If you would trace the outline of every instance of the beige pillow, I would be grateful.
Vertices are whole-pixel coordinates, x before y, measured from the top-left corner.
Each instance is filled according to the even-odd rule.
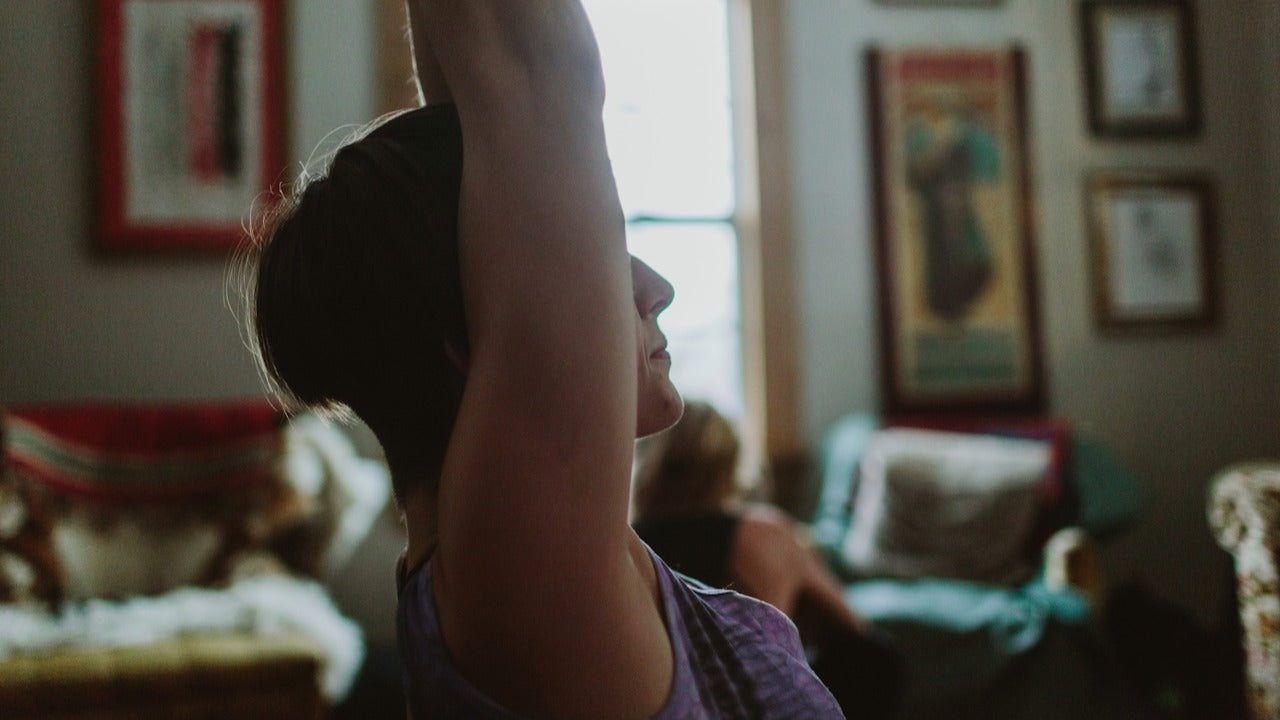
[[[940,578],[1013,585],[1028,579],[1033,571],[1025,550],[1037,516],[1042,483],[1053,462],[1050,442],[914,429],[890,429],[877,432],[870,442],[860,464],[858,484],[854,492],[852,521],[842,549],[851,566],[862,575],[905,579]]]

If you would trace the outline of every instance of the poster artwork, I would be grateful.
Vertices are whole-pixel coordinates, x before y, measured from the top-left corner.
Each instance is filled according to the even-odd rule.
[[[882,224],[881,258],[888,303],[893,391],[899,403],[929,405],[1026,399],[1038,393],[1033,311],[1027,274],[1027,221],[1024,203],[1024,166],[1015,54],[995,51],[906,51],[883,53],[879,65],[881,111],[882,193],[887,222]]]

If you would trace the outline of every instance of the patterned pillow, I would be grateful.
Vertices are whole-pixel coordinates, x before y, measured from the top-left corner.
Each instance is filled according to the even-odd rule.
[[[843,554],[854,570],[866,576],[908,579],[943,578],[1012,585],[1028,579],[1033,569],[1024,552],[1036,525],[1045,474],[1052,468],[1052,445],[1043,441],[913,429],[889,429],[874,433],[862,457],[853,505],[852,522],[843,544]]]

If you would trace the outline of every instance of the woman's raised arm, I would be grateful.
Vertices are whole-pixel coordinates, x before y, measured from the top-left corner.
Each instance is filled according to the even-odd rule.
[[[529,715],[597,717],[641,716],[658,710],[670,683],[671,649],[645,577],[652,568],[633,559],[627,516],[629,475],[637,415],[637,315],[621,210],[605,146],[602,118],[603,84],[597,46],[578,0],[412,0],[415,36],[428,42],[461,119],[464,161],[459,225],[461,274],[470,348],[466,389],[440,483],[438,545],[432,562],[435,591],[447,647],[469,679],[501,703]]]

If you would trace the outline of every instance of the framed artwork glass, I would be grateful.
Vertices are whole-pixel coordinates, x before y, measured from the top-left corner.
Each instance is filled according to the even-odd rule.
[[[1043,409],[1044,392],[1031,212],[1028,201],[1024,52],[1017,48],[911,49],[871,50],[867,55],[873,181],[876,197],[876,249],[880,328],[882,402],[887,413],[1036,413]]]
[[[281,31],[283,0],[98,0],[99,18],[98,53],[98,248],[109,250],[215,250],[232,248],[240,241],[251,205],[264,199],[271,184],[282,173],[283,127]]]
[[[1199,175],[1129,172],[1101,172],[1090,177],[1087,189],[1091,230],[1091,259],[1095,314],[1098,325],[1106,330],[1184,330],[1212,326],[1217,315],[1216,246],[1214,235],[1214,192],[1209,178]]]
[[[1088,94],[1089,123],[1092,132],[1097,136],[1132,137],[1188,136],[1197,134],[1202,126],[1193,9],[1187,0],[1086,0],[1081,6],[1082,43]]]

